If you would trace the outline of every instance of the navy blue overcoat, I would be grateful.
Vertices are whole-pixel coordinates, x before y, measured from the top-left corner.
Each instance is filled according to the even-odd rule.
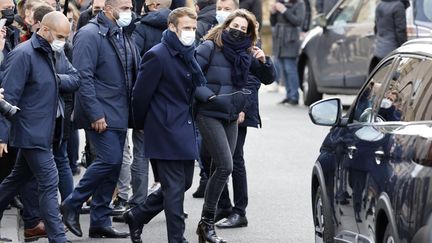
[[[189,68],[182,60],[179,53],[161,42],[148,51],[144,56],[141,62],[138,77],[133,90],[132,99],[134,121],[137,127],[144,130],[145,142],[145,156],[152,159],[173,160],[190,160],[197,159],[198,155],[195,126],[192,111],[193,94],[195,87],[193,83],[191,71]]]

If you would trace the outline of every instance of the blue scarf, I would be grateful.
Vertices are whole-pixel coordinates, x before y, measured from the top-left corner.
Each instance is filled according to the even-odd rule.
[[[230,35],[228,31],[224,30],[222,34],[223,47],[222,51],[226,59],[232,64],[231,73],[233,84],[236,87],[242,88],[245,87],[248,77],[250,66],[251,66],[252,58],[251,54],[247,53],[247,49],[252,46],[252,41],[250,37],[247,37],[240,41],[235,39]]]
[[[184,46],[180,41],[175,33],[167,29],[163,32],[162,37],[162,43],[179,52],[180,53],[180,57],[186,65],[188,65],[192,73],[193,80],[196,86],[205,86],[207,82],[203,73],[194,55],[195,51],[195,45],[188,46]]]

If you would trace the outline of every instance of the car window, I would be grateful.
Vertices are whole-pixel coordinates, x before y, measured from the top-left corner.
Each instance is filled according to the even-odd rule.
[[[370,79],[367,86],[363,89],[360,95],[358,96],[354,112],[354,116],[353,121],[356,122],[371,122],[372,110],[373,105],[383,91],[383,84],[385,84],[386,79],[391,69],[392,65],[391,66],[392,61],[390,60],[381,66],[373,75]]]
[[[417,73],[416,77],[412,79],[407,90],[410,90],[410,92],[404,91],[405,92],[400,92],[399,96],[401,96],[400,101],[400,106],[401,120],[406,122],[415,121],[419,121],[432,120],[432,72],[428,71],[432,69],[432,61],[429,59],[425,59],[421,60],[416,60],[419,62],[415,64],[416,68],[411,71]]]
[[[366,0],[368,1],[364,1],[359,11],[359,13],[355,22],[360,23],[373,23],[375,20],[375,10],[377,6],[379,0]]]
[[[411,110],[412,104],[411,100],[414,90],[418,90],[418,86],[417,77],[419,72],[421,72],[422,60],[418,58],[410,57],[404,57],[399,59],[395,69],[390,76],[391,78],[389,81],[381,101],[376,102],[376,109],[378,112],[379,121],[404,121],[412,118],[407,118],[407,116],[412,117]]]
[[[415,20],[417,21],[428,22],[432,22],[432,0],[416,0],[415,5]]]
[[[354,23],[360,6],[362,5],[363,1],[364,0],[347,0],[339,6],[337,10],[335,12],[332,17],[334,20],[333,25],[339,26],[348,23]]]

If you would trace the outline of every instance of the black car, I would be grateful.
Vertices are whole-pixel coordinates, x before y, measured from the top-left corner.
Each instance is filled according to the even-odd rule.
[[[376,243],[410,242],[417,243],[432,242],[431,235],[432,209],[432,39],[416,39],[408,42],[384,59],[370,75],[346,114],[342,115],[341,101],[336,97],[316,102],[310,106],[309,114],[312,121],[318,125],[332,126],[323,143],[312,173],[312,204],[316,242],[361,242]]]

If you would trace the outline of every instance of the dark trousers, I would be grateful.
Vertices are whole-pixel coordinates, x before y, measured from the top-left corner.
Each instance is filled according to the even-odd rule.
[[[247,127],[238,127],[238,133],[237,142],[233,158],[233,166],[232,179],[234,199],[234,203],[233,212],[238,214],[245,217],[246,212],[246,208],[248,203],[248,199],[247,178],[244,157],[244,151],[243,149],[247,133]],[[218,206],[224,208],[231,207],[231,203],[229,195],[228,185],[226,185],[221,195]]]
[[[126,136],[126,130],[107,130],[102,133],[98,133],[94,131],[86,130],[86,133],[92,145],[94,145],[97,156],[95,160],[87,169],[81,180],[72,193],[64,202],[66,206],[74,210],[78,211],[83,203],[92,195],[92,201],[90,217],[90,227],[108,227],[112,225],[109,217],[112,211],[110,205],[115,188],[118,180],[122,162],[124,145]]]
[[[236,145],[238,129],[237,121],[228,122],[198,114],[196,119],[197,125],[200,131],[203,141],[203,145],[208,151],[212,159],[212,165],[215,169],[208,180],[204,198],[204,202],[203,211],[213,214],[215,213],[218,201],[222,192],[233,169],[233,153]]]
[[[17,194],[21,187],[23,186],[34,176],[38,184],[38,194],[39,204],[44,205],[39,208],[41,217],[43,218],[48,236],[50,242],[66,242],[66,238],[63,224],[60,217],[57,194],[58,180],[58,175],[52,152],[48,150],[34,149],[19,149],[17,160],[11,174],[5,179],[0,186],[0,210],[4,211],[13,197]]]
[[[62,140],[61,142],[53,145],[53,153],[57,168],[59,177],[59,186],[58,184],[62,202],[72,193],[74,185],[73,180],[72,170],[71,170],[67,152],[67,147],[68,145],[67,140]]]
[[[67,153],[70,165],[70,167],[72,171],[72,173],[75,173],[76,172],[78,168],[79,150],[79,134],[77,129],[72,128],[70,134],[69,138],[67,142]]]
[[[164,209],[165,212],[168,236],[168,243],[179,243],[183,242],[183,235],[185,230],[184,213],[183,207],[184,199],[184,192],[188,190],[192,184],[194,167],[194,160],[181,161],[159,160],[152,159],[156,166],[159,173],[161,188],[148,196],[146,202],[132,209],[132,213],[136,219],[140,220],[145,224],[150,223],[148,222]]]

